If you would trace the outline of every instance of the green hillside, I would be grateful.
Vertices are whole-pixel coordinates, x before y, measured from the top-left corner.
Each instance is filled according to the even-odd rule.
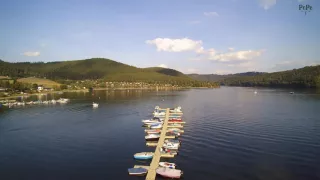
[[[39,78],[29,77],[27,78],[23,78],[17,79],[17,82],[30,84],[45,85],[43,86],[48,87],[52,88],[56,86],[60,86],[60,84],[51,80]]]
[[[188,76],[196,80],[205,81],[214,82],[218,82],[225,79],[230,78],[246,76],[255,76],[261,74],[265,74],[262,72],[246,72],[244,73],[240,73],[224,75],[212,74],[188,74]]]
[[[280,72],[268,73],[264,73],[259,75],[251,76],[240,76],[227,78],[220,81],[221,85],[238,86],[257,86],[280,87],[320,87],[320,65],[316,66],[308,66],[303,68],[285,71]]]
[[[100,58],[91,58],[93,59],[77,60],[71,61],[51,62],[45,63],[41,62],[35,63],[26,62],[18,63],[12,63],[0,61],[0,76],[9,76],[15,78],[20,78],[33,76],[33,77],[50,79],[58,81],[61,80],[73,80],[96,79],[103,79],[107,81],[143,81],[153,83],[168,83],[180,85],[193,86],[198,85],[203,86],[208,83],[196,81],[176,70],[163,68],[139,68],[111,60]],[[217,84],[212,83],[210,84],[216,86]]]

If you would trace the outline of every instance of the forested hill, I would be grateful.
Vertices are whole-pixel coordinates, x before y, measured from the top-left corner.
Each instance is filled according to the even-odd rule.
[[[266,73],[253,76],[239,76],[227,78],[223,79],[219,81],[221,85],[238,86],[257,86],[280,87],[320,87],[320,65],[316,66],[308,66],[303,68],[271,73]]]
[[[172,69],[162,68],[138,68],[108,59],[100,58],[91,58],[93,59],[77,60],[72,61],[50,62],[46,63],[40,62],[33,63],[29,62],[13,63],[2,61],[0,61],[0,76],[9,76],[13,78],[18,78],[34,76],[34,77],[45,78],[55,80],[66,80],[101,79],[108,81],[124,81],[131,82],[138,81],[151,82],[149,83],[158,82],[185,85],[202,86],[208,83],[197,81],[178,71]],[[218,83],[209,83],[216,86]]]
[[[210,74],[188,74],[188,76],[194,79],[203,81],[218,82],[224,79],[233,77],[244,76],[253,76],[261,74],[263,74],[263,72],[247,72],[243,73],[231,74],[226,75]]]

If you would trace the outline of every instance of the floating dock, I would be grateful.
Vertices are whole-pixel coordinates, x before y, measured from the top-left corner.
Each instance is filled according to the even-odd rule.
[[[179,136],[171,135],[170,133],[170,129],[167,128],[169,128],[180,129],[178,133],[182,133],[184,132],[183,127],[184,122],[183,121],[179,122],[169,122],[170,117],[171,118],[181,118],[181,117],[183,113],[181,112],[170,112],[170,108],[162,109],[158,108],[158,112],[165,112],[165,115],[158,117],[162,119],[163,119],[163,121],[162,128],[158,129],[160,130],[160,137],[158,141],[148,141],[146,142],[146,146],[152,147],[156,147],[155,150],[150,166],[139,165],[135,165],[134,168],[139,168],[139,167],[147,169],[148,171],[146,178],[146,180],[155,180],[156,178],[156,170],[159,166],[160,158],[174,158],[177,153],[178,152],[161,152],[160,150],[163,146],[166,138],[167,139],[175,139]],[[155,130],[157,129],[152,129]]]
[[[164,157],[162,153],[161,154],[160,149],[163,145],[166,137],[168,121],[169,117],[169,108],[167,108],[166,111],[166,113],[164,121],[161,132],[160,137],[158,141],[157,148],[156,146],[155,152],[153,156],[152,163],[151,161],[150,167],[147,174],[146,180],[155,180],[156,174],[156,169],[158,168],[161,156]]]

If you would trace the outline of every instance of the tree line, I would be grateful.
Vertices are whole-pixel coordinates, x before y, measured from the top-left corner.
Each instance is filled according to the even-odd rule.
[[[240,76],[228,78],[219,81],[221,85],[236,86],[255,86],[278,87],[306,87],[311,88],[320,87],[320,65],[316,66],[308,66],[303,68],[290,70],[286,71],[270,73],[266,73],[254,76]]]

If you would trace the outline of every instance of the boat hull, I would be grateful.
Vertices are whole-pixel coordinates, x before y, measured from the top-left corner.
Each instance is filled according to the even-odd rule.
[[[145,160],[152,159],[153,156],[134,156],[135,159],[140,160]]]
[[[145,138],[145,140],[150,141],[154,141],[159,140],[159,136],[158,138]]]

